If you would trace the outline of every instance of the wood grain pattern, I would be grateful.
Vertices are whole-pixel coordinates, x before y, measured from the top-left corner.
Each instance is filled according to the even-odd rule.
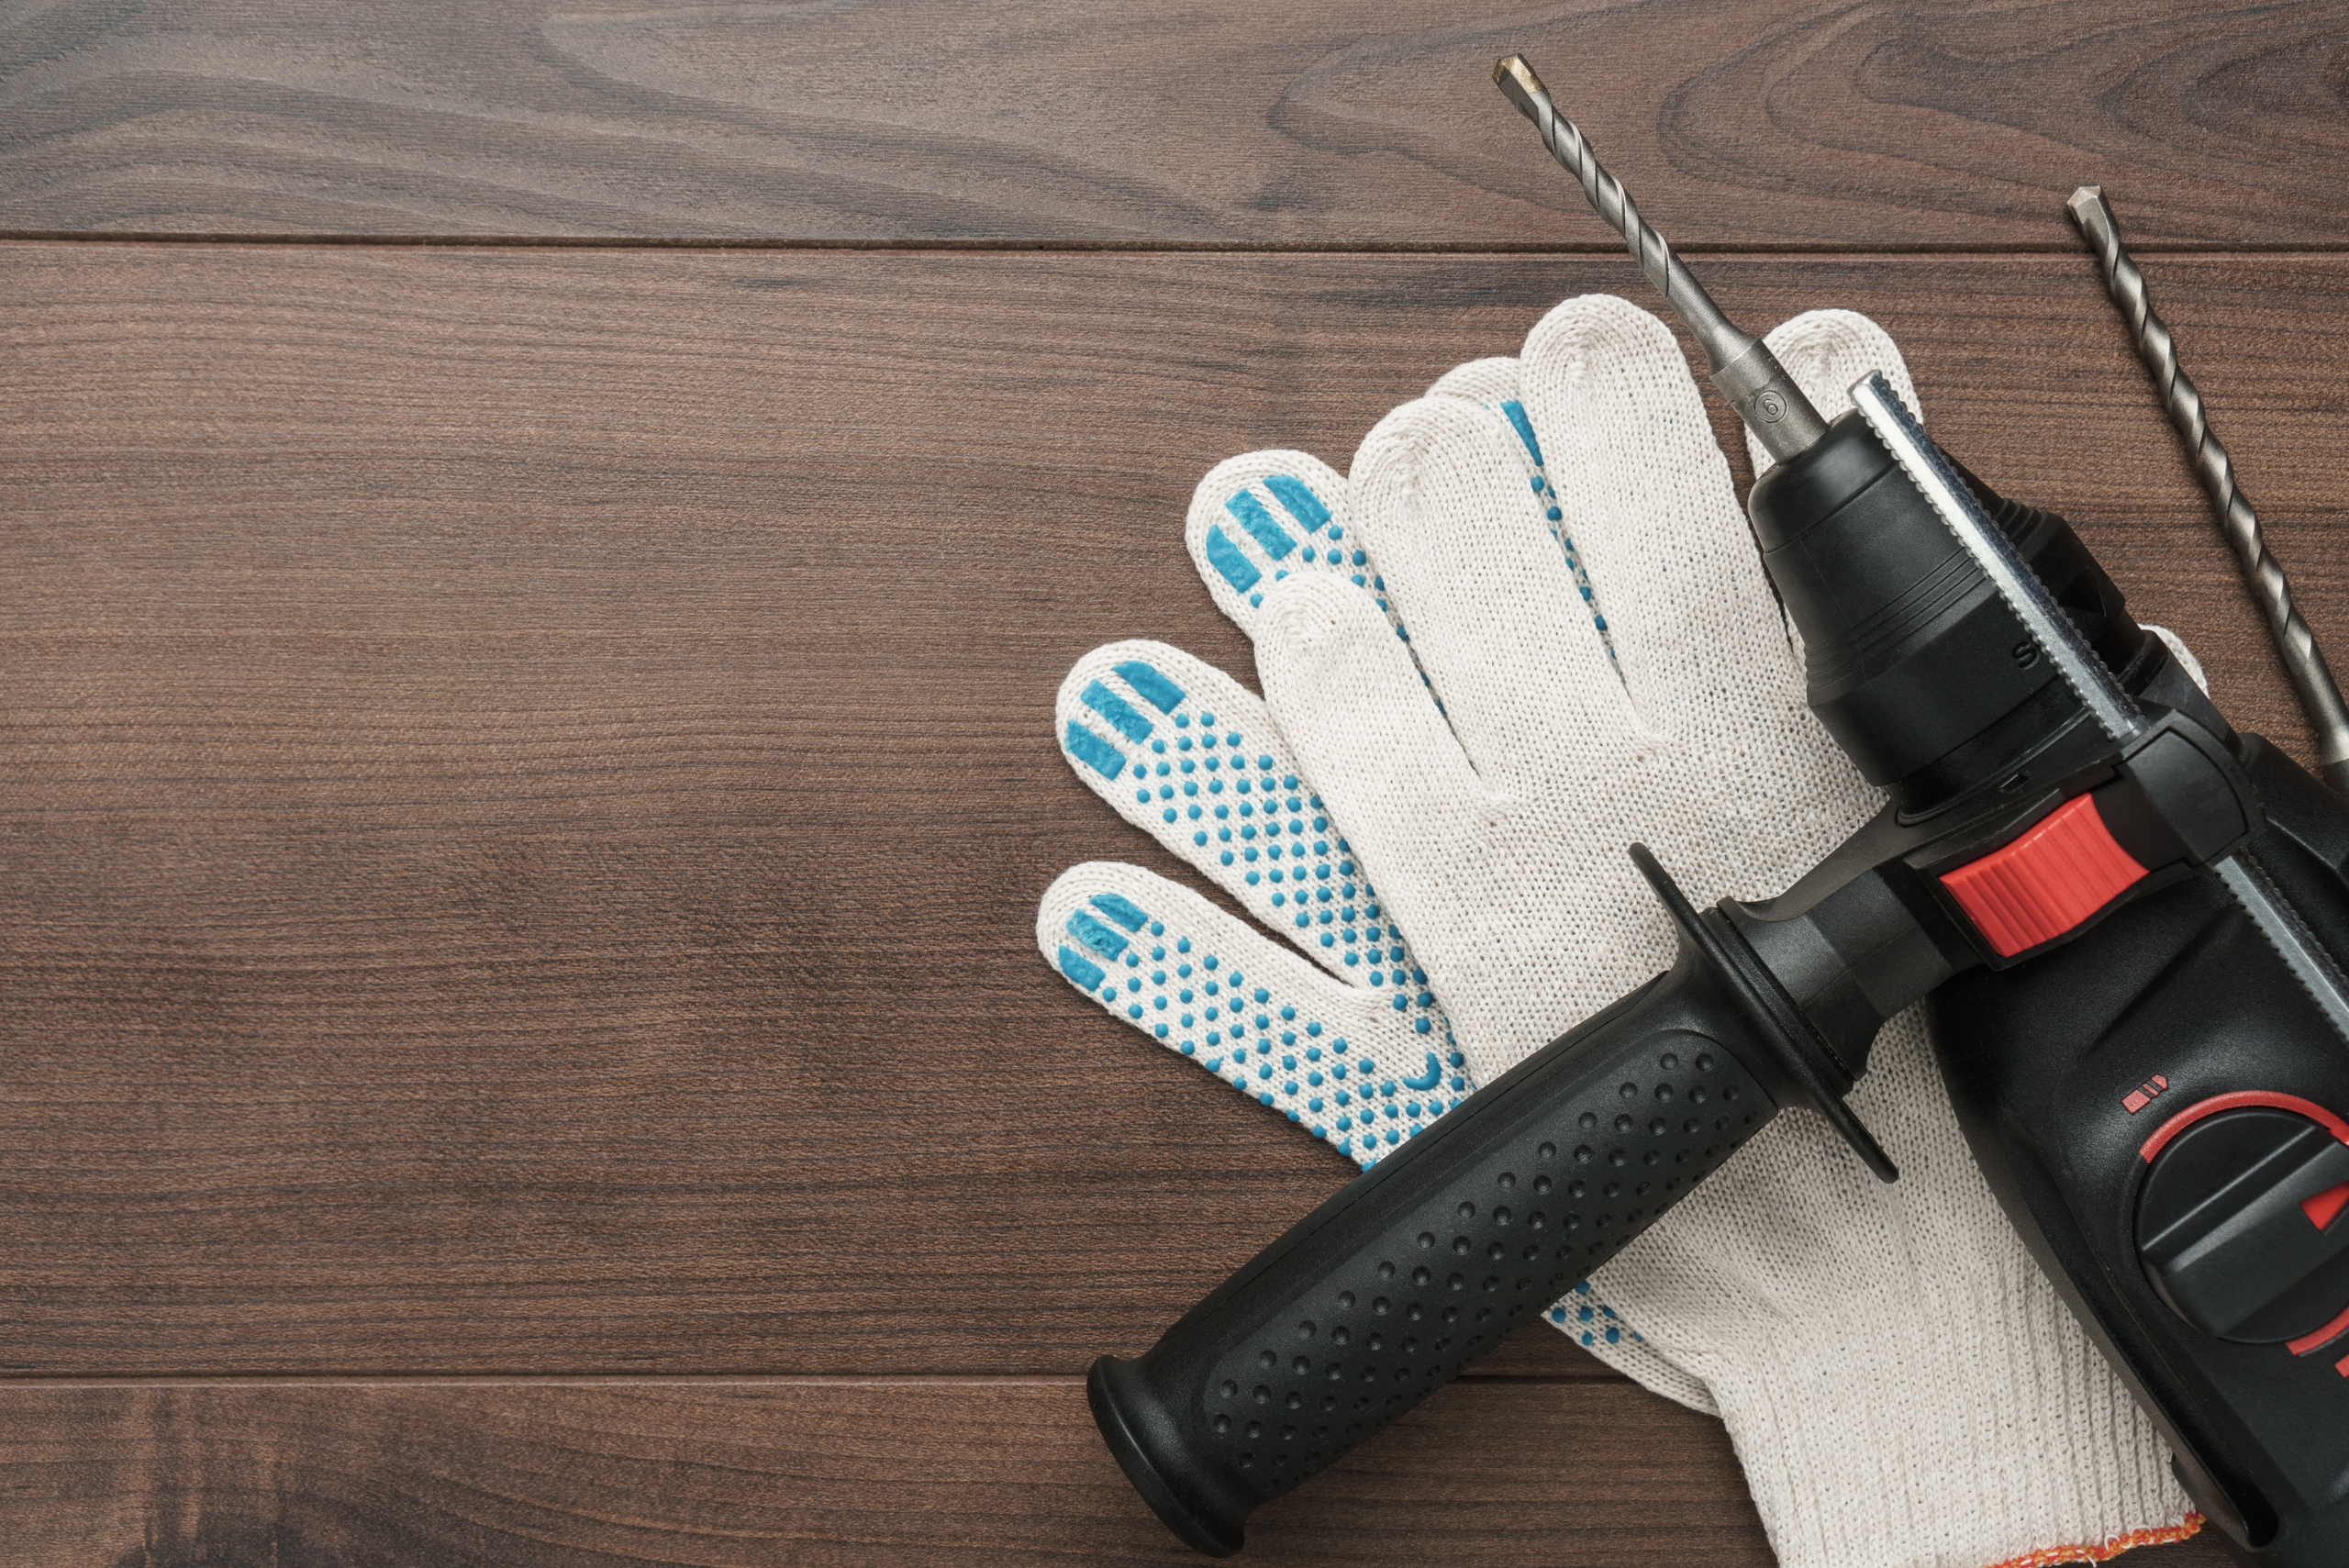
[[[1511,346],[1556,296],[1629,283],[1617,258],[1020,256],[19,245],[0,248],[0,444],[12,594],[0,614],[0,1259],[7,1373],[57,1375],[215,1373],[1075,1373],[1099,1351],[1130,1351],[1345,1174],[1342,1162],[1100,1014],[1044,969],[1029,937],[1035,896],[1066,862],[1123,855],[1176,873],[1063,775],[1048,721],[1057,677],[1079,652],[1118,635],[1161,636],[1245,673],[1246,649],[1192,580],[1175,533],[1194,478],[1222,455],[1278,441],[1345,461],[1354,434],[1453,362]],[[1729,308],[1756,325],[1813,303],[1866,308],[1907,345],[1934,428],[1989,479],[2073,515],[2146,614],[2193,638],[2231,714],[2307,751],[2264,636],[2083,258],[1737,259],[1709,270]],[[2349,260],[2179,256],[2148,267],[2321,637],[2349,635],[2335,477],[2349,459],[2337,367],[2349,361]]]
[[[677,239],[736,240],[1608,247],[1609,239],[1487,83],[1496,55],[1524,49],[1665,231],[1684,245],[2071,247],[2059,202],[2077,183],[2103,182],[2141,241],[2339,246],[2349,135],[2337,88],[2349,20],[2328,0],[2061,0],[2041,5],[1675,0],[1534,7],[1487,0],[1424,13],[1359,0],[1275,6],[1225,0],[1171,10],[1133,0],[680,5],[607,0],[248,4],[239,0],[24,0],[0,9],[0,231]]]
[[[1066,779],[1048,732],[1052,689],[1077,653],[1114,636],[1164,637],[1246,675],[1248,649],[1194,582],[1174,533],[1196,476],[1250,446],[1302,445],[1341,465],[1369,423],[1457,361],[1509,349],[1554,298],[1639,282],[1486,78],[1495,54],[1524,48],[1655,218],[1685,247],[1838,253],[1708,261],[1707,280],[1753,326],[1822,303],[1870,311],[1907,346],[1937,433],[1995,483],[2074,516],[2146,616],[2191,636],[2230,714],[2308,755],[2308,734],[2058,203],[2076,183],[2103,182],[2140,247],[2298,247],[2298,253],[2149,258],[2147,270],[2321,637],[2349,634],[2342,551],[2349,293],[2340,80],[2349,20],[2326,2],[1683,0],[1402,10],[1361,0],[780,5],[0,0],[0,233],[1030,249],[993,254],[0,244],[0,1558],[32,1568],[362,1568],[1186,1562],[1107,1460],[1073,1376],[1100,1350],[1131,1351],[1352,1168],[1074,997],[1032,952],[1033,900],[1063,863],[1117,855],[1184,875]],[[1720,1428],[1632,1387],[1544,1326],[1537,1324],[1251,1528],[1250,1562],[1751,1565],[1771,1560]],[[1036,254],[1098,246],[1434,250],[1424,256]],[[2210,1535],[2127,1560],[2176,1568],[2225,1561]]]
[[[687,1562],[712,1568],[920,1563],[1197,1563],[1136,1498],[1098,1441],[1075,1384],[675,1385],[637,1380],[626,1385],[17,1389],[0,1392],[0,1518],[13,1568],[623,1568]],[[1464,1568],[1766,1568],[1772,1560],[1719,1426],[1622,1382],[1575,1388],[1479,1382],[1445,1388],[1315,1481],[1251,1518],[1246,1562],[1255,1565],[1444,1562]],[[2200,1538],[2130,1555],[2145,1568],[2203,1568],[2227,1560]]]

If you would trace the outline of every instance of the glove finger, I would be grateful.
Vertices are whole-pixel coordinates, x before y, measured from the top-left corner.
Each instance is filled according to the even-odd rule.
[[[1551,534],[1559,546],[1585,608],[1590,614],[1604,643],[1608,639],[1607,624],[1552,488],[1539,439],[1520,395],[1520,368],[1519,360],[1509,357],[1470,361],[1443,375],[1430,390],[1429,395],[1459,397],[1503,416],[1519,439],[1513,452],[1521,464],[1521,477],[1542,510]]]
[[[1458,1102],[1473,1088],[1464,1062],[1431,1010],[1427,1029],[1385,1002],[1300,969],[1275,943],[1196,895],[1138,867],[1096,862],[1074,867],[1054,883],[1039,906],[1038,935],[1041,950],[1067,980],[1111,1012],[1367,1166]],[[1704,1385],[1651,1346],[1586,1280],[1549,1310],[1550,1322],[1655,1390],[1710,1413]],[[1442,1062],[1428,1041],[1445,1038]]]
[[[1305,776],[1328,781],[1322,797],[1367,871],[1377,878],[1380,860],[1405,862],[1413,846],[1445,841],[1454,854],[1502,807],[1505,799],[1485,785],[1420,679],[1412,657],[1364,597],[1325,579],[1301,578],[1280,584],[1268,598],[1256,648],[1259,674],[1271,715],[1290,741]]]
[[[1197,486],[1186,519],[1186,546],[1218,607],[1252,638],[1265,586],[1297,571],[1330,572],[1381,595],[1381,608],[1401,628],[1385,597],[1375,557],[1348,530],[1348,482],[1320,460],[1300,450],[1265,450],[1230,459],[1210,471]],[[1429,394],[1509,410],[1531,451],[1531,475],[1540,475],[1540,454],[1517,397],[1518,370],[1514,357],[1493,357],[1456,366],[1435,382]]]
[[[1077,775],[1127,820],[1208,878],[1264,927],[1286,936],[1317,962],[1354,985],[1385,985],[1389,973],[1417,968],[1345,840],[1338,836],[1264,702],[1222,672],[1178,649],[1149,640],[1107,644],[1079,659],[1059,688],[1055,726],[1063,753]]]
[[[1904,402],[1924,418],[1912,380],[1899,350],[1887,333],[1869,318],[1849,310],[1815,310],[1791,318],[1766,334],[1765,340],[1823,417],[1831,420],[1853,407],[1849,388],[1871,372],[1881,370]],[[1773,466],[1775,461],[1748,430],[1746,439],[1757,477]]]
[[[1464,362],[1445,373],[1430,387],[1427,396],[1452,396],[1482,405],[1491,405],[1518,396],[1518,367],[1515,356],[1497,356]]]
[[[1219,608],[1253,639],[1264,593],[1273,584],[1296,573],[1331,573],[1366,589],[1373,586],[1377,573],[1359,540],[1350,537],[1346,480],[1320,460],[1302,451],[1274,450],[1246,453],[1219,463],[1197,485],[1186,521],[1186,542],[1197,569]]]
[[[1338,984],[1264,935],[1193,893],[1138,867],[1089,862],[1062,873],[1039,905],[1039,948],[1066,979],[1111,1012],[1367,1166],[1461,1101],[1472,1086],[1440,1015],[1423,1007],[1410,1017],[1392,1009],[1384,995]]]
[[[1424,398],[1394,410],[1374,428],[1356,455],[1351,480],[1355,527],[1382,567],[1391,600],[1409,630],[1411,646],[1469,759],[1489,784],[1498,784],[1507,767],[1593,729],[1617,733],[1628,721],[1622,688],[1547,517],[1546,481],[1526,476],[1530,448],[1503,413],[1451,398]]]
[[[1756,697],[1782,707],[1800,701],[1801,681],[1780,616],[1685,356],[1663,321],[1619,298],[1591,295],[1559,305],[1529,334],[1521,371],[1526,403],[1546,451],[1561,506],[1599,602],[1607,608],[1622,681],[1646,730],[1694,740],[1749,729]]]
[[[1574,1019],[1547,984],[1532,985],[1507,955],[1529,952],[1537,970],[1566,965],[1587,982],[1591,965],[1620,963],[1621,940],[1645,940],[1654,911],[1632,911],[1635,936],[1624,940],[1611,910],[1528,907],[1522,896],[1526,876],[1545,881],[1555,868],[1527,870],[1516,835],[1529,811],[1550,796],[1510,794],[1480,778],[1428,694],[1419,688],[1408,655],[1359,595],[1327,579],[1296,578],[1270,594],[1257,659],[1268,703],[1393,917],[1413,930],[1422,967],[1408,975],[1386,972],[1396,1006],[1422,1006],[1447,995],[1457,1043],[1486,1082]]]

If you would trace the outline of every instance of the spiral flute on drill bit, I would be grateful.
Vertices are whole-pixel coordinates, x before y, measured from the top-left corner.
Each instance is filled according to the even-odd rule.
[[[2172,333],[2150,304],[2143,275],[2121,241],[2116,217],[2099,186],[2082,185],[2068,198],[2067,208],[2094,250],[2111,298],[2128,325],[2134,346],[2153,377],[2168,416],[2188,449],[2189,459],[2274,637],[2286,669],[2318,734],[2320,771],[2335,790],[2349,795],[2349,710],[2310,629],[2297,608],[2283,568],[2269,550],[2258,517],[2236,483],[2230,453],[2210,427],[2201,395],[2180,363]]]
[[[1593,208],[1625,239],[1642,271],[1688,327],[1705,352],[1711,379],[1773,457],[1784,460],[1809,448],[1825,433],[1825,422],[1765,343],[1731,323],[1660,234],[1644,222],[1619,180],[1599,164],[1586,138],[1572,121],[1557,113],[1543,84],[1521,55],[1509,55],[1497,64],[1493,78],[1506,97],[1532,122],[1554,159],[1579,181]]]

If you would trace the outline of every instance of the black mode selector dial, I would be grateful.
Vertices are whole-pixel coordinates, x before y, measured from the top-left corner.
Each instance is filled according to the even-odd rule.
[[[2158,1149],[2142,1191],[2136,1217],[2136,1240],[2144,1266],[2157,1293],[2186,1322],[2205,1334],[2240,1343],[2277,1343],[2303,1339],[2341,1317],[2349,1303],[2349,1145],[2326,1123],[2291,1109],[2262,1105],[2220,1110],[2195,1121]]]

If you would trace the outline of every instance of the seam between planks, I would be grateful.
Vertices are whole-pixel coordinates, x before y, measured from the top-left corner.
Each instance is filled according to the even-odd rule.
[[[1085,1378],[1075,1374],[937,1374],[906,1375],[667,1373],[499,1375],[419,1374],[108,1376],[0,1379],[0,1398],[11,1392],[117,1389],[202,1390],[333,1388],[374,1389],[623,1388],[701,1387],[788,1390],[822,1388],[882,1389],[1080,1388]],[[1479,1373],[1471,1369],[1455,1383],[1570,1385],[1629,1383],[1629,1379],[1610,1370],[1586,1375],[1558,1373]]]
[[[0,230],[0,242],[37,244],[135,244],[202,246],[516,249],[696,251],[759,250],[919,253],[1155,254],[1197,255],[1586,257],[1622,254],[1620,242],[1466,242],[1454,244],[1186,241],[1076,241],[993,239],[683,239],[447,235],[375,236],[325,233],[233,234]],[[1682,257],[1765,257],[1792,259],[1951,258],[2087,254],[2084,246],[2066,238],[2042,243],[1980,246],[1936,243],[1857,248],[1765,244],[1675,247]],[[2349,254],[2349,244],[2131,241],[2132,255],[2232,256],[2320,259]]]

